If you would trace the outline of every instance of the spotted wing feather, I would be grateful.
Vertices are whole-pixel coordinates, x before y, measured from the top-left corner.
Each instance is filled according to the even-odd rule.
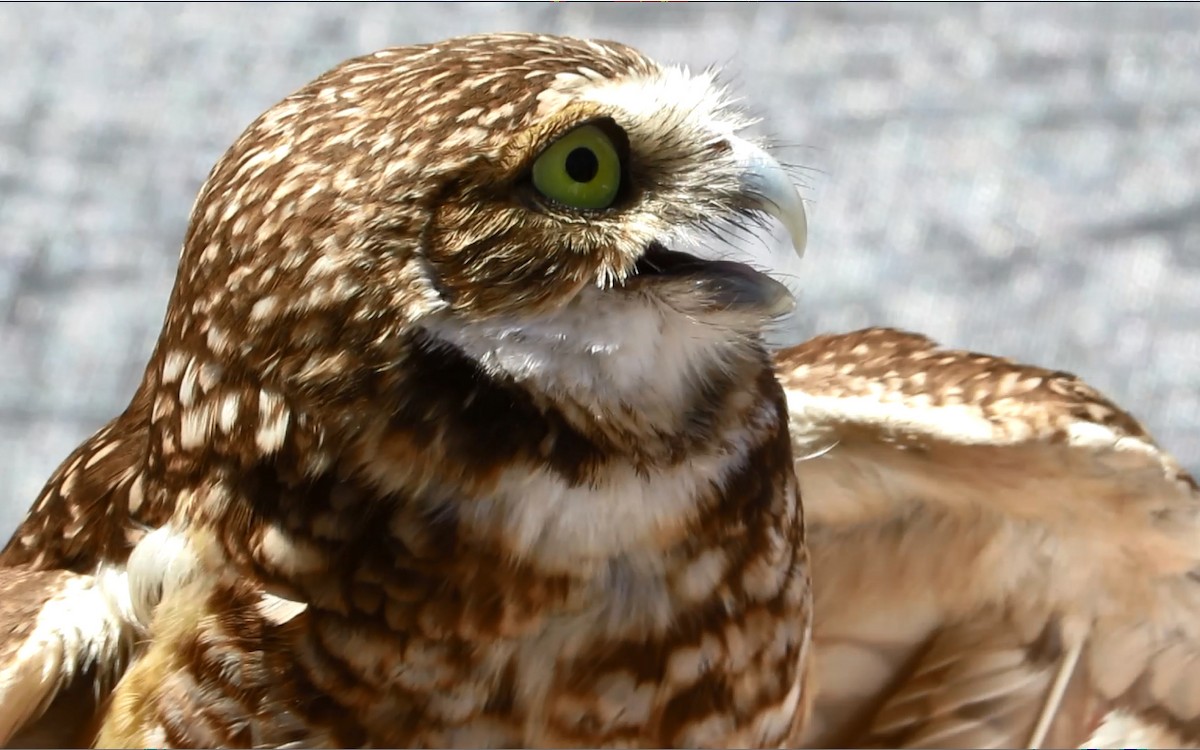
[[[126,562],[135,544],[170,515],[165,499],[145,496],[142,470],[145,462],[146,432],[130,417],[145,405],[145,388],[141,388],[127,413],[99,430],[62,462],[0,554],[0,746],[73,746],[85,741],[93,711],[116,683],[132,658],[138,622],[132,605],[136,598],[127,576]],[[141,584],[153,590],[159,586],[160,573],[151,567]]]
[[[822,746],[979,747],[1079,746],[1089,741],[1200,745],[1200,504],[1195,481],[1127,413],[1073,375],[1022,365],[1005,359],[940,348],[927,338],[890,329],[870,329],[844,335],[823,336],[777,354],[777,371],[787,393],[797,470],[809,522],[815,586],[814,660],[817,688],[813,718],[802,741]]]
[[[26,747],[41,744],[66,746],[78,741],[78,732],[85,731],[97,699],[121,672],[132,648],[134,629],[127,598],[119,595],[121,576],[108,570],[93,576],[58,570],[41,571],[22,566],[0,568],[0,746]],[[47,712],[60,696],[55,709]]]

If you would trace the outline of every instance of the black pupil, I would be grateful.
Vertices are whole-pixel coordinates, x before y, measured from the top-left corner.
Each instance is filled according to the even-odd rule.
[[[567,155],[565,164],[566,172],[571,179],[580,183],[590,182],[596,175],[599,169],[598,158],[592,150],[585,147],[577,147]]]

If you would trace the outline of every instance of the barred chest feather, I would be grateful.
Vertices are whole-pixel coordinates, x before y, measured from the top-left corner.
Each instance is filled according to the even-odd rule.
[[[701,377],[663,371],[651,396],[680,418],[648,423],[645,408],[603,415],[546,384],[554,373],[542,372],[533,391],[457,347],[430,336],[413,339],[402,380],[385,384],[391,393],[404,393],[391,417],[357,431],[330,467],[318,475],[289,463],[291,443],[313,444],[301,433],[309,421],[293,413],[284,446],[271,460],[196,485],[188,545],[199,572],[156,606],[152,649],[133,669],[114,700],[127,702],[111,715],[139,718],[108,723],[101,743],[139,741],[168,745],[507,746],[777,746],[800,720],[810,589],[782,394],[763,351],[744,342],[734,351],[697,343],[710,359]]]

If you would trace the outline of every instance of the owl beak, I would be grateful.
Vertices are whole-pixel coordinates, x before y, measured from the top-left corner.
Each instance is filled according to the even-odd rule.
[[[790,289],[771,275],[789,276],[789,254],[782,258],[754,258],[751,263],[733,262],[713,257],[701,246],[697,255],[669,250],[661,243],[653,242],[644,251],[624,285],[635,288],[651,285],[661,290],[680,293],[693,300],[697,298],[704,300],[708,310],[717,312],[752,311],[771,317],[782,316],[794,310],[795,300]],[[807,222],[801,197],[781,164],[760,147],[746,140],[731,136],[726,139],[739,184],[735,200],[737,209],[763,212],[780,220],[789,233],[796,255],[802,257],[807,239]]]
[[[803,257],[807,239],[807,220],[802,200],[794,184],[782,165],[762,148],[741,138],[732,137],[728,139],[738,171],[743,195],[749,200],[751,208],[761,211],[778,219],[788,231],[797,256]]]

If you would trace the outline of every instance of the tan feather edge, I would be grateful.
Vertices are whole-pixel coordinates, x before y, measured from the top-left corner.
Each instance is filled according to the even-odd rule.
[[[1200,568],[1197,485],[1131,416],[1075,376],[974,353],[941,349],[926,337],[891,329],[869,329],[848,334],[820,337],[777,354],[777,369],[789,399],[794,444],[814,550],[815,585],[829,584],[831,570],[822,571],[822,534],[906,519],[931,507],[911,499],[916,486],[887,483],[925,473],[951,490],[919,488],[952,501],[956,490],[983,492],[986,475],[964,470],[983,459],[994,476],[1052,487],[1040,500],[986,509],[1016,528],[1031,528],[1077,545],[1091,532],[1104,544],[1109,537],[1128,562],[1130,587],[1095,611],[1079,601],[1055,601],[1064,594],[1050,585],[1038,593],[1045,626],[1065,627],[1064,620],[1082,614],[1086,642],[1073,643],[1056,661],[1057,677],[1042,679],[1042,708],[1023,724],[1028,734],[999,738],[1000,745],[1070,740],[1071,744],[1161,742],[1164,747],[1200,741],[1200,625],[1200,587],[1192,573]],[[991,617],[998,628],[1019,596],[1008,590],[988,601],[987,591],[965,596],[962,611],[936,613],[964,623]],[[847,488],[819,480],[840,463],[858,473]],[[1075,727],[1048,720],[1060,701],[1073,705]],[[873,501],[842,507],[828,498],[865,497]],[[944,509],[951,515],[981,510],[965,503]],[[1053,566],[1043,574],[1047,580],[1065,576]],[[1070,561],[1085,568],[1093,562],[1076,554]],[[1090,695],[1072,698],[1083,679]],[[1100,716],[1081,706],[1107,705]],[[822,607],[818,600],[816,629],[821,631]],[[980,658],[967,647],[960,659]],[[963,590],[978,583],[960,576]],[[1028,629],[1036,620],[1007,626]],[[1164,661],[1163,650],[1174,653],[1173,662]],[[1071,524],[1083,527],[1069,539]],[[1014,614],[1028,619],[1031,608]]]

